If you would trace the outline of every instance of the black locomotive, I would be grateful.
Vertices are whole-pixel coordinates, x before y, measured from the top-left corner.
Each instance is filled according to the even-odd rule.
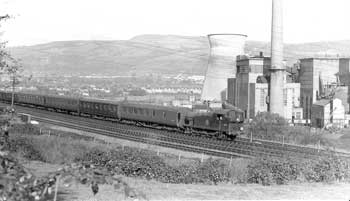
[[[201,112],[185,108],[136,103],[125,101],[110,101],[93,99],[59,96],[43,95],[27,93],[15,93],[14,100],[16,104],[24,105],[73,114],[117,120],[123,122],[130,122],[142,126],[162,129],[175,130],[190,134],[203,135],[220,138],[234,139],[243,129],[243,111],[237,108],[231,107],[224,107],[225,109],[212,110]],[[0,92],[0,101],[7,102],[11,102],[11,92]]]

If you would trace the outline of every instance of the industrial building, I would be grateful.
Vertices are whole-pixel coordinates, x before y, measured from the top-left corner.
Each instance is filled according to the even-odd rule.
[[[237,71],[236,78],[232,78],[228,79],[227,94],[227,101],[243,110],[245,113],[245,118],[248,119],[252,118],[259,112],[265,112],[269,111],[269,84],[268,80],[270,75],[270,70],[271,61],[270,57],[265,57],[261,52],[260,55],[251,57],[245,55],[237,56],[236,62]],[[282,116],[289,120],[296,119],[303,119],[301,107],[300,109],[300,83],[289,83],[285,82],[283,88],[283,94],[281,94],[281,100],[282,98],[284,108]],[[286,80],[285,77],[282,79]]]
[[[305,119],[311,119],[311,110],[312,104],[316,102],[322,89],[321,83],[326,85],[337,82],[336,74],[339,72],[339,58],[304,58],[300,60],[300,67],[299,78],[301,89],[300,88],[301,95],[300,93],[301,106],[303,109],[304,115],[303,115]]]
[[[246,36],[238,34],[214,34],[208,36],[210,44],[210,56],[202,93],[201,100],[213,104],[212,102],[225,100],[229,103],[241,109],[245,112],[245,119],[251,119],[259,112],[267,112],[276,113],[287,119],[294,120],[307,120],[301,123],[312,123],[318,126],[323,126],[339,118],[342,125],[347,125],[350,109],[349,105],[350,101],[350,63],[349,58],[331,58],[327,57],[307,58],[300,59],[299,63],[292,67],[287,68],[283,60],[283,25],[282,12],[283,8],[281,0],[272,0],[271,48],[271,57],[265,57],[261,52],[259,56],[249,56],[243,55],[243,49]]]
[[[312,125],[316,127],[323,128],[327,126],[328,125],[330,125],[338,127],[344,127],[344,126],[349,124],[348,120],[346,120],[345,111],[344,107],[341,100],[337,98],[333,98],[335,99],[324,99],[316,101],[312,106],[311,113],[311,121]]]
[[[305,119],[311,119],[315,117],[312,113],[313,104],[315,104],[322,99],[321,103],[325,101],[329,101],[333,98],[337,98],[341,101],[344,108],[344,113],[349,113],[349,88],[350,84],[347,78],[347,72],[349,72],[349,58],[329,58],[308,58],[300,59],[299,82],[300,80],[300,102],[303,109]],[[313,122],[317,121],[314,118],[312,121]],[[321,106],[318,103],[317,106]]]

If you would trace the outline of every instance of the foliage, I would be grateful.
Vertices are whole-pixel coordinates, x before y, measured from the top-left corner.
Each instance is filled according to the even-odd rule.
[[[248,132],[253,132],[254,136],[258,136],[273,137],[281,134],[286,126],[287,126],[287,123],[285,119],[277,114],[273,114],[266,112],[259,112],[254,118],[252,122],[250,124],[248,130]]]
[[[209,160],[201,164],[185,165],[181,165],[177,167],[172,167],[165,163],[163,159],[150,152],[131,149],[127,148],[123,150],[111,150],[106,152],[97,149],[93,150],[81,158],[77,158],[77,162],[91,163],[99,167],[105,167],[110,171],[130,177],[139,177],[147,179],[153,179],[167,183],[212,183],[216,184],[228,180],[228,176],[221,173],[220,169],[223,166],[216,160]]]
[[[332,157],[321,157],[317,159],[298,159],[266,158],[259,159],[254,162],[248,166],[248,170],[247,183],[257,183],[265,185],[278,184],[286,184],[291,181],[323,182],[345,181],[349,181],[350,177],[350,165],[349,161],[344,160],[334,156]]]
[[[0,157],[0,164],[1,162],[0,170],[1,174],[0,179],[0,200],[16,200],[20,201],[29,200],[29,201],[34,200],[43,200],[44,197],[47,196],[48,192],[51,192],[51,188],[55,181],[48,178],[42,179],[37,179],[22,166],[18,162],[18,161],[9,155],[2,153]]]
[[[89,152],[89,150],[94,149],[94,147],[98,147],[102,150],[106,150],[104,146],[97,143],[92,143],[91,141],[79,140],[75,140],[70,137],[60,137],[53,135],[28,135],[28,132],[26,135],[20,134],[12,134],[10,137],[10,150],[22,156],[31,160],[39,160],[45,162],[60,164],[68,163],[72,163],[76,158]]]
[[[64,173],[63,180],[64,182],[67,175],[67,181],[82,181],[96,187],[101,183],[105,182],[111,185],[111,179],[102,180],[93,172],[85,171],[86,168],[96,169],[110,175],[124,175],[128,177],[134,177],[155,180],[166,183],[193,183],[216,184],[223,182],[228,182],[237,181],[243,183],[256,183],[264,185],[279,184],[286,184],[292,181],[309,182],[320,182],[349,181],[350,177],[350,162],[336,157],[322,157],[314,159],[276,158],[262,158],[247,160],[235,160],[234,164],[228,165],[227,161],[209,158],[203,162],[199,160],[195,160],[189,163],[179,163],[179,165],[171,165],[163,158],[158,156],[154,152],[146,150],[141,150],[127,147],[121,148],[112,147],[111,145],[100,145],[96,142],[81,140],[73,140],[67,137],[27,135],[22,135],[18,136],[13,136],[10,147],[17,145],[12,149],[17,151],[23,149],[24,157],[57,163],[76,164],[69,167],[74,169],[75,173]],[[124,184],[119,184],[124,190]],[[82,175],[91,175],[86,177]]]
[[[58,187],[57,184],[60,180],[65,184],[78,183],[90,186],[94,195],[98,193],[100,184],[106,184],[113,185],[115,189],[122,189],[126,197],[147,199],[144,194],[129,186],[122,178],[117,176],[113,173],[102,167],[97,167],[84,163],[71,163],[60,170],[47,176],[38,179],[27,170],[11,155],[12,151],[18,152],[20,150],[24,151],[24,157],[34,160],[42,160],[42,149],[41,152],[36,150],[33,141],[27,141],[31,139],[22,136],[22,138],[18,138],[9,142],[9,150],[0,151],[0,200],[12,200],[19,201],[44,200],[51,199],[53,195],[53,190],[55,186]],[[3,141],[2,132],[1,133],[0,140]],[[57,190],[55,195],[57,195]]]
[[[273,114],[266,112],[259,112],[250,124],[245,129],[248,135],[253,134],[253,138],[265,139],[267,140],[280,141],[284,140],[284,142],[291,143],[306,145],[311,144],[313,145],[318,144],[326,146],[332,146],[331,142],[323,137],[323,133],[319,133],[314,131],[312,131],[310,127],[302,126],[289,126],[286,120],[282,117],[277,114]]]

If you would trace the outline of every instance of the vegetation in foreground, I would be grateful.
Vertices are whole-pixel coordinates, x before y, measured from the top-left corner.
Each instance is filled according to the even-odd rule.
[[[166,158],[158,156],[155,152],[148,150],[141,150],[127,147],[123,148],[116,145],[105,144],[89,140],[62,136],[60,137],[53,135],[38,135],[32,134],[28,135],[18,134],[11,135],[11,150],[16,152],[20,156],[33,160],[38,160],[51,163],[70,164],[68,163],[91,164],[97,167],[103,168],[117,175],[122,175],[140,178],[151,179],[166,183],[192,183],[217,184],[222,182],[243,183],[258,183],[263,185],[280,184],[286,184],[290,182],[324,182],[349,181],[350,177],[350,161],[341,160],[335,156],[331,157],[323,157],[310,160],[309,159],[279,158],[243,159],[233,159],[231,162],[224,159],[214,159],[210,158],[201,162],[201,159],[190,160],[175,166]]]
[[[234,159],[230,161],[223,159],[208,159],[204,161],[197,160],[187,160],[174,166],[174,161],[169,162],[169,158],[160,157],[155,152],[148,150],[142,150],[126,147],[120,147],[103,142],[99,142],[90,138],[67,133],[63,135],[55,133],[44,134],[36,127],[24,124],[15,126],[10,132],[10,139],[1,138],[1,151],[0,158],[2,166],[1,172],[4,176],[0,177],[0,196],[9,200],[25,200],[29,196],[31,200],[45,200],[52,197],[53,188],[58,180],[65,183],[78,183],[89,185],[94,194],[98,193],[98,184],[109,184],[114,185],[116,189],[122,188],[125,195],[131,197],[145,198],[144,194],[132,188],[117,175],[155,180],[165,183],[182,183],[187,184],[191,183],[214,184],[231,182],[236,183],[256,183],[264,185],[281,184],[300,182],[323,182],[350,181],[350,162],[336,157],[322,157],[310,160],[303,159],[287,158]],[[52,163],[66,164],[65,168],[42,178],[37,178],[28,172],[13,156],[17,158],[22,158]],[[5,136],[2,129],[1,136]]]

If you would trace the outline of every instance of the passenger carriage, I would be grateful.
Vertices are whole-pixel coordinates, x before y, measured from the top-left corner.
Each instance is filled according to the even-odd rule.
[[[118,110],[119,112],[118,106],[119,108],[119,102],[115,101],[111,101],[98,99],[80,99],[79,106],[79,111],[80,113],[92,115],[104,117],[119,119]]]
[[[182,124],[184,118],[183,113],[184,110],[182,108],[163,106],[147,104],[134,103],[126,102],[126,101],[120,104],[120,119],[132,120],[145,123],[146,124],[153,124],[164,125],[172,127],[180,127]]]
[[[57,96],[52,95],[48,96],[45,96],[46,101],[45,103],[48,108],[52,108],[56,110],[62,111],[73,112],[79,113],[79,99],[77,98],[62,96]]]

